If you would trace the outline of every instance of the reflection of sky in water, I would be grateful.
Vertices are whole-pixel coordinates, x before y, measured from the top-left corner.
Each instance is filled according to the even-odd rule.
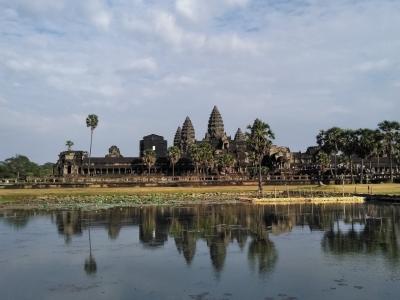
[[[111,299],[292,299],[296,297],[300,299],[376,299],[380,298],[397,299],[400,291],[400,251],[399,227],[400,208],[388,206],[358,205],[340,206],[316,206],[266,207],[225,205],[221,206],[197,206],[185,208],[156,208],[114,209],[95,213],[79,212],[10,212],[0,213],[0,281],[1,299],[86,299],[90,298]],[[89,243],[89,217],[92,252],[91,257]]]

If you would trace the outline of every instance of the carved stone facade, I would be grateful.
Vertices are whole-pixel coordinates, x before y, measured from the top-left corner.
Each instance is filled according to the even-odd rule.
[[[231,138],[226,135],[224,128],[224,125],[222,117],[216,105],[214,107],[209,118],[208,127],[207,132],[203,141],[208,142],[218,151],[230,149],[229,148]]]
[[[162,136],[154,134],[150,134],[152,135],[145,136],[140,142],[140,157],[143,157],[146,150],[151,150],[155,151],[157,159],[158,158],[163,158],[167,157],[167,142]]]
[[[170,164],[168,160],[167,141],[161,136],[153,134],[144,137],[140,142],[140,157],[123,157],[118,147],[114,145],[109,148],[108,154],[103,157],[92,157],[90,160],[90,167],[87,152],[83,151],[65,151],[60,154],[56,169],[58,175],[63,176],[88,175],[86,174],[107,175],[142,174],[147,169],[144,164],[142,158],[145,151],[152,148],[156,153],[157,161],[154,167],[154,172],[166,174],[170,174]],[[194,165],[190,156],[190,150],[192,145],[208,142],[212,147],[216,160],[226,154],[230,154],[234,160],[234,167],[230,169],[237,173],[245,173],[248,167],[252,165],[252,161],[249,153],[245,135],[239,127],[236,132],[233,139],[226,134],[223,119],[221,114],[215,105],[209,117],[207,130],[204,139],[197,141],[195,135],[195,129],[190,118],[186,117],[182,127],[178,127],[174,136],[173,145],[178,147],[182,153],[182,157],[175,167],[176,174],[180,175],[189,174],[194,172]],[[280,169],[289,169],[293,158],[288,147],[272,146],[270,150],[269,156]],[[214,165],[213,171],[219,173]]]
[[[122,157],[121,152],[120,154],[120,149],[116,146],[114,145],[109,148],[109,154],[105,156],[108,157],[114,157],[112,158],[116,157],[117,158]]]
[[[183,124],[181,132],[181,143],[180,147],[183,154],[188,155],[190,148],[191,145],[195,144],[196,141],[195,136],[195,131],[192,123],[189,117],[186,117],[186,118]]]

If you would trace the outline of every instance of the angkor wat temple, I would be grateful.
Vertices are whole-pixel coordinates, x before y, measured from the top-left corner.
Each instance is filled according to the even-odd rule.
[[[89,157],[87,151],[79,151],[71,150],[61,152],[55,168],[55,174],[61,176],[77,176],[89,174],[89,168],[91,174],[98,176],[105,176],[138,175],[147,174],[147,168],[143,161],[144,152],[149,149],[154,150],[157,158],[155,166],[151,168],[151,173],[163,175],[170,175],[172,171],[167,152],[167,141],[161,136],[153,134],[144,137],[140,142],[140,157],[126,157],[121,154],[119,149],[116,145],[109,147],[109,153],[102,157],[91,157],[89,167]],[[245,136],[240,127],[236,132],[233,139],[226,134],[223,119],[217,107],[215,105],[208,120],[208,129],[203,140],[196,140],[195,133],[195,129],[189,117],[184,120],[182,127],[178,127],[174,137],[173,145],[178,147],[181,151],[181,158],[175,167],[175,171],[176,175],[189,175],[194,173],[195,167],[190,155],[190,147],[194,144],[198,144],[208,142],[212,147],[215,157],[228,153],[234,157],[236,166],[224,171],[233,174],[238,173],[242,174],[247,172],[251,162]],[[272,160],[279,170],[289,170],[293,162],[293,155],[287,147],[282,147],[273,145],[268,156]],[[209,174],[215,174],[219,173],[218,166],[210,167]]]

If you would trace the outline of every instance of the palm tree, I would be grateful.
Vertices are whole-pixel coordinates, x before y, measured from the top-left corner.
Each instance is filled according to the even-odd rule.
[[[375,132],[374,137],[373,148],[373,152],[371,157],[372,159],[372,156],[375,156],[377,160],[377,167],[379,171],[380,165],[380,160],[381,154],[382,156],[384,152],[383,141],[383,136],[380,130],[376,129]],[[370,163],[371,165],[371,162]]]
[[[353,168],[353,161],[352,156],[357,153],[356,152],[358,144],[358,136],[354,130],[348,129],[346,129],[341,131],[341,135],[340,139],[339,148],[345,156],[347,159],[350,166],[350,168],[351,182],[354,183]]]
[[[400,141],[400,123],[396,121],[388,121],[386,120],[378,124],[378,127],[382,134],[384,150],[389,159],[390,163],[390,180],[393,184],[393,159],[397,145]]]
[[[180,160],[181,156],[181,151],[178,146],[173,146],[168,149],[168,156],[172,166],[172,169],[173,177],[175,177],[175,164]]]
[[[93,255],[92,254],[91,235],[90,228],[90,215],[89,218],[88,230],[89,246],[89,257],[85,259],[84,267],[85,271],[88,275],[94,275],[97,271],[97,264],[95,259]]]
[[[71,140],[67,140],[65,144],[67,146],[67,150],[70,151],[71,151],[72,147],[74,144]]]
[[[318,170],[319,183],[321,186],[322,179],[321,181],[321,176],[324,172],[326,167],[329,165],[330,161],[329,155],[323,151],[321,150],[320,150],[313,156],[314,161],[318,166],[319,172]]]
[[[90,128],[91,135],[90,138],[90,143],[89,160],[88,173],[90,177],[91,159],[92,144],[93,138],[93,133],[95,129],[98,125],[98,116],[94,114],[89,114],[87,118],[86,119],[86,124],[88,128]]]
[[[258,165],[258,192],[261,197],[263,195],[262,174],[262,161],[264,157],[268,152],[272,144],[272,140],[275,138],[274,134],[270,128],[270,126],[266,123],[257,118],[252,125],[248,125],[247,129],[250,131],[246,132],[247,140],[250,149],[255,155],[256,161]]]
[[[144,152],[143,160],[146,165],[148,169],[148,176],[150,176],[151,168],[152,167],[155,165],[156,161],[156,154],[154,150],[149,149]]]
[[[189,150],[190,156],[192,160],[195,165],[196,173],[197,177],[199,174],[199,166],[201,162],[201,153],[200,148],[198,144],[192,144]]]
[[[359,129],[354,133],[358,136],[357,139],[358,142],[356,148],[356,153],[359,158],[361,158],[361,168],[360,179],[361,183],[363,183],[364,177],[364,160],[368,158],[373,156],[375,147],[377,146],[375,145],[376,139],[376,132],[377,131],[365,128],[363,129]]]
[[[204,179],[206,175],[207,175],[209,167],[210,167],[214,160],[214,151],[211,145],[207,142],[202,142],[199,147],[200,157],[200,161],[203,166],[203,169]]]
[[[230,168],[234,165],[235,161],[234,157],[230,154],[229,153],[225,153],[219,157],[218,160],[218,164],[222,169],[225,174],[226,172],[226,170]]]
[[[342,137],[342,129],[337,127],[333,127],[325,131],[323,130],[322,129],[316,138],[317,139],[317,143],[322,150],[329,155],[334,155],[334,160],[335,180],[337,177],[337,156],[340,150],[341,145],[342,141],[341,139]]]

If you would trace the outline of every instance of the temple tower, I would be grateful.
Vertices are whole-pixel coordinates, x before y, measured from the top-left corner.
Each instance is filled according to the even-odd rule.
[[[222,117],[216,105],[214,107],[209,118],[208,127],[208,134],[209,138],[214,139],[223,137],[225,133],[224,130],[224,125]]]
[[[182,139],[181,138],[182,132],[181,127],[178,127],[174,137],[174,141],[173,145],[179,148],[181,148],[181,143]]]
[[[189,117],[186,117],[186,118],[182,127],[181,134],[181,142],[183,154],[188,152],[191,145],[195,143],[195,131],[192,123]]]
[[[235,135],[234,140],[236,142],[244,142],[246,141],[246,137],[245,135],[239,127]]]
[[[209,118],[208,125],[208,130],[205,136],[204,141],[208,142],[213,146],[216,151],[226,150],[229,148],[230,138],[226,134],[224,130],[224,125],[222,117],[217,107],[218,106],[214,106]]]

